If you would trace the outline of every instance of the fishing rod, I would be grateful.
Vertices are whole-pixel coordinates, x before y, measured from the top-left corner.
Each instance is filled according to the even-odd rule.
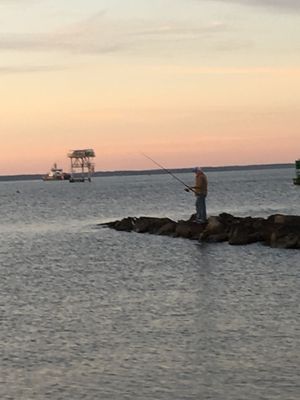
[[[163,166],[147,155],[143,153],[141,153],[143,156],[150,160],[155,164],[170,175],[175,179],[181,183],[181,184],[185,186],[185,188],[184,190],[188,192],[191,191],[195,193],[195,190],[189,186],[179,178],[170,171]]]

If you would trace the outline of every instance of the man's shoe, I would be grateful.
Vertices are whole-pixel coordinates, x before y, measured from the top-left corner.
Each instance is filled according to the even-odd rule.
[[[207,220],[201,220],[197,219],[194,221],[198,224],[203,224],[201,225],[207,224]]]

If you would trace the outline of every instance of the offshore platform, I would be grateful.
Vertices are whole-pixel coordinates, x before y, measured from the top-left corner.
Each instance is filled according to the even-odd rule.
[[[93,149],[82,149],[78,150],[72,150],[67,154],[70,159],[71,163],[71,175],[69,181],[72,182],[85,182],[85,180],[91,181],[91,176],[94,171],[95,167],[93,159],[95,158],[95,153]]]
[[[298,160],[296,160],[295,163],[296,172],[296,176],[293,180],[295,185],[300,185],[300,159]]]

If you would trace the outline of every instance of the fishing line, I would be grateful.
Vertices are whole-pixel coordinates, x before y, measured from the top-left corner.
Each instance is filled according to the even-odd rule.
[[[153,159],[149,156],[143,153],[141,153],[143,156],[150,160],[159,167],[170,175],[175,179],[180,182],[180,183],[186,187],[186,189],[184,189],[188,192],[191,191],[195,193],[195,190],[193,189],[184,182],[170,171]]]

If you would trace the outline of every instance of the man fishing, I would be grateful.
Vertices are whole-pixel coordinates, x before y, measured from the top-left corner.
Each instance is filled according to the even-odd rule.
[[[146,154],[142,153],[144,157],[148,158],[150,160],[170,175],[175,179],[185,186],[185,191],[190,192],[194,192],[196,197],[196,218],[195,222],[200,224],[204,224],[207,222],[206,205],[206,201],[208,182],[207,177],[204,173],[200,167],[196,167],[192,170],[195,172],[195,186],[189,186],[180,179],[170,171],[154,160]]]
[[[203,171],[200,167],[196,167],[192,170],[195,174],[195,186],[191,188],[194,192],[196,197],[196,218],[195,222],[200,224],[204,224],[207,222],[206,205],[206,200],[208,184],[208,180],[207,177]]]

